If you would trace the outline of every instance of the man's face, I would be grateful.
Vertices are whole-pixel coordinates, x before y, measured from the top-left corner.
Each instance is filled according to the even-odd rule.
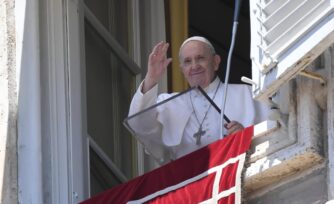
[[[205,89],[213,80],[216,74],[215,73],[218,69],[220,61],[220,57],[217,55],[213,55],[208,45],[203,42],[193,40],[195,41],[190,41],[183,46],[180,52],[180,62],[183,73],[188,82],[191,87],[198,85]]]

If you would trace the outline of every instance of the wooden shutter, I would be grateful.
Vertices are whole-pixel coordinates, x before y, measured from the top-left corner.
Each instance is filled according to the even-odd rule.
[[[253,88],[255,98],[261,100],[265,100],[277,91],[280,86],[292,78],[302,70],[309,64],[329,46],[334,42],[334,2],[329,0],[253,0],[250,3],[251,29],[251,47],[252,73],[253,81],[257,84]]]

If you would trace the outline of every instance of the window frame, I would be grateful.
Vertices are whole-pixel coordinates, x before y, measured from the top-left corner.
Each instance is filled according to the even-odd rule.
[[[304,69],[331,45],[334,41],[334,5],[328,0],[331,7],[327,9],[313,26],[304,32],[306,33],[291,43],[280,52],[279,56],[272,57],[272,60],[259,60],[262,58],[264,59],[265,52],[261,47],[263,39],[260,36],[262,26],[259,19],[262,12],[260,6],[268,2],[261,0],[256,0],[254,1],[250,1],[251,35],[251,48],[252,70],[252,79],[256,85],[253,85],[253,94],[255,99],[262,101],[266,101],[278,91],[280,87],[288,81],[295,77],[298,73]],[[269,4],[275,2],[269,0]],[[296,36],[291,36],[292,38]]]

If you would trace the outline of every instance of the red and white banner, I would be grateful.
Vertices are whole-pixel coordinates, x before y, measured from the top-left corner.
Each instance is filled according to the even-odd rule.
[[[249,127],[237,133],[224,138],[168,164],[118,186],[104,192],[92,198],[81,203],[82,204],[118,204],[127,203],[131,204],[136,203],[204,203],[238,204],[241,203],[241,176],[247,151],[250,146],[253,133],[253,127]]]

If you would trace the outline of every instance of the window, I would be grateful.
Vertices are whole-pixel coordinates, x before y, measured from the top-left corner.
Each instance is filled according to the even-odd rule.
[[[334,6],[332,1],[328,0],[299,0],[293,1],[283,0],[279,1],[271,0],[256,0],[250,2],[251,28],[251,45],[252,73],[254,82],[257,84],[253,89],[256,99],[266,100],[276,92],[281,85],[292,78],[308,65],[330,45],[334,42]]]
[[[135,175],[136,169],[136,143],[134,139],[122,124],[124,118],[127,116],[129,104],[135,88],[136,82],[136,75],[140,70],[130,57],[132,41],[131,30],[131,6],[128,1],[105,0],[101,1],[85,0],[85,19],[84,23],[85,49],[85,65],[86,102],[87,132],[89,139],[90,189],[91,196],[95,194],[127,180]]]
[[[294,1],[284,0],[256,0],[250,2],[251,30],[251,45],[252,75],[254,83],[253,92],[256,99],[267,102],[271,97],[278,107],[279,111],[272,111],[281,125],[262,137],[255,138],[252,142],[253,152],[249,166],[247,170],[245,188],[255,196],[259,189],[264,188],[271,190],[282,180],[307,171],[325,161],[323,151],[324,144],[321,130],[325,112],[320,105],[324,102],[316,99],[315,93],[322,93],[325,89],[319,81],[302,76],[296,76],[300,74],[307,75],[306,68],[315,76],[324,71],[326,67],[324,61],[329,59],[324,52],[334,41],[334,14],[332,1],[326,0],[298,0]],[[298,173],[294,170],[298,169]]]

